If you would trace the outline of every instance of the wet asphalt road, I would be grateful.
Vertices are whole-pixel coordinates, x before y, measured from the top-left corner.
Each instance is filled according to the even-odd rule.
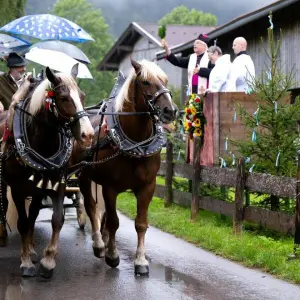
[[[278,299],[291,300],[300,300],[300,287],[275,279],[269,275],[254,270],[250,270],[229,261],[223,259],[163,232],[151,227],[149,229],[146,236],[146,246],[150,264],[150,277],[135,277],[133,270],[133,261],[136,245],[136,235],[132,221],[120,214],[120,226],[117,237],[117,242],[121,260],[119,267],[115,270],[107,267],[103,259],[98,259],[93,256],[92,243],[88,227],[85,231],[79,231],[75,215],[75,209],[68,209],[66,219],[60,238],[60,250],[57,259],[57,266],[51,281],[39,278],[21,279],[19,271],[19,255],[20,239],[18,235],[10,236],[10,242],[8,248],[0,248],[0,300],[36,300],[53,299],[75,300],[79,299],[94,300],[128,300],[185,300],[189,299],[222,300],[244,299],[251,300],[274,300]],[[41,213],[37,223],[36,235],[37,253],[41,255],[50,235],[51,229],[49,220],[51,216],[50,210],[45,209]]]

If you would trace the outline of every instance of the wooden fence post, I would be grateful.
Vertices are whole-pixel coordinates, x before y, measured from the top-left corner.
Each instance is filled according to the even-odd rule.
[[[244,158],[239,158],[236,170],[236,179],[235,200],[235,208],[233,218],[233,234],[241,234],[242,230],[242,224],[244,212],[244,200],[245,178],[245,163]]]
[[[199,209],[200,193],[200,152],[202,144],[202,138],[200,137],[196,137],[194,138],[193,151],[193,160],[192,167],[193,165],[192,180],[192,192],[191,213],[191,220],[195,221],[198,214]]]
[[[171,141],[169,140],[167,140],[166,147],[166,169],[165,184],[166,190],[164,199],[164,203],[165,207],[166,207],[170,206],[173,202],[173,191],[172,187],[173,173],[173,145]]]
[[[189,145],[190,147],[189,139],[190,141],[190,136],[191,135],[187,134],[185,136],[185,163],[188,164],[190,163],[190,148]],[[188,180],[188,192],[192,193],[192,180]]]
[[[296,203],[295,222],[295,226],[294,245],[294,252],[295,256],[297,254],[296,252],[297,248],[299,248],[300,244],[300,155],[298,155],[298,167],[297,174],[296,193]]]

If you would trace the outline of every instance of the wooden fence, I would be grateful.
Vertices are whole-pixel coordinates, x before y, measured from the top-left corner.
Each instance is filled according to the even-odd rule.
[[[300,159],[300,155],[298,160],[299,164],[297,178],[280,177],[259,173],[250,173],[245,170],[245,163],[243,158],[238,159],[236,169],[201,166],[199,162],[200,158],[201,138],[194,138],[193,164],[175,164],[173,161],[173,145],[169,140],[167,146],[166,161],[162,163],[158,174],[165,176],[165,186],[157,185],[155,193],[156,196],[164,199],[166,206],[174,203],[191,208],[191,218],[193,221],[198,213],[199,208],[231,217],[233,218],[233,233],[238,235],[242,230],[242,223],[244,220],[259,224],[266,228],[288,234],[294,234],[295,238],[295,244],[300,244]],[[257,207],[245,206],[244,193],[246,190],[250,192],[258,192],[283,197],[296,198],[296,213],[292,215],[279,211],[273,211]],[[233,203],[220,200],[213,199],[209,197],[200,197],[200,182],[223,187],[231,187],[235,188],[235,199]],[[186,178],[192,181],[192,188],[191,193],[172,189],[172,180],[173,176]]]

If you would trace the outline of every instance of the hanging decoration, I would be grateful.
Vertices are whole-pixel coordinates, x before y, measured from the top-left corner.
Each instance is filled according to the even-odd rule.
[[[225,158],[224,160],[222,157],[219,157],[220,161],[221,161],[220,166],[220,168],[226,168],[227,165],[226,164]]]
[[[252,173],[255,165],[254,163],[250,168],[249,171],[251,173]]]
[[[257,138],[256,130],[254,127],[252,134],[252,142],[256,142]]]

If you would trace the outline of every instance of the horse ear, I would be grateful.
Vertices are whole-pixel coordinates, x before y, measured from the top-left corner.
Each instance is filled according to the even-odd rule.
[[[50,82],[54,84],[58,84],[59,83],[57,78],[55,74],[53,73],[49,67],[46,67],[46,76]]]
[[[133,59],[131,57],[131,63],[135,70],[137,74],[138,73],[140,72],[142,67],[140,63],[139,63]]]
[[[74,79],[76,79],[76,78],[78,74],[79,63],[77,63],[72,67],[71,74]]]

